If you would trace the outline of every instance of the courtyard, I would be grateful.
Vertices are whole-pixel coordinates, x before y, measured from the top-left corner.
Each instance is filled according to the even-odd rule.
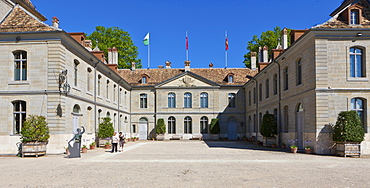
[[[356,157],[346,157],[328,156],[302,153],[292,154],[287,150],[267,148],[240,141],[139,141],[127,143],[123,152],[112,153],[108,150],[100,148],[83,153],[81,158],[67,159],[65,154],[59,155],[48,155],[37,158],[33,157],[22,158],[11,156],[0,156],[0,167],[1,171],[0,182],[0,187],[370,187],[370,156]]]

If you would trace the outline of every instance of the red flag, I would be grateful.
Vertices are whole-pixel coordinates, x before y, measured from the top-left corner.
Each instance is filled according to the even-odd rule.
[[[225,43],[225,50],[227,51],[229,49],[228,38],[226,36]]]
[[[186,35],[186,50],[188,50],[188,37]]]

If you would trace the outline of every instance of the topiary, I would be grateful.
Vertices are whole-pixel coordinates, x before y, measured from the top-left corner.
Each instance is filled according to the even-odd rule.
[[[99,124],[98,133],[98,137],[101,138],[105,138],[112,137],[114,133],[114,130],[113,125],[110,118],[109,117],[105,117],[101,119],[104,119],[102,120],[104,121]]]
[[[343,111],[338,114],[338,117],[336,123],[334,127],[333,136],[333,141],[342,142],[346,141],[361,142],[364,140],[364,135],[365,135],[361,120],[360,119],[356,111]]]
[[[273,114],[269,114],[267,111],[266,114],[264,114],[262,122],[260,129],[260,132],[262,136],[267,137],[275,137],[273,136],[277,135],[277,124],[275,120],[275,116]]]
[[[48,122],[47,124],[46,119],[44,116],[30,115],[29,116],[23,124],[21,132],[21,139],[22,143],[29,142],[47,142],[50,137],[50,131],[49,133]]]
[[[213,134],[219,134],[220,132],[220,127],[219,122],[217,118],[213,118],[211,121],[210,128],[210,133]]]
[[[156,133],[159,134],[164,134],[166,131],[166,127],[164,121],[164,119],[163,118],[159,118],[157,121],[156,129]]]

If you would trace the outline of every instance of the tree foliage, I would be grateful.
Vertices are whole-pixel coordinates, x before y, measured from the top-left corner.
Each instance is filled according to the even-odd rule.
[[[276,48],[278,45],[280,41],[282,34],[282,29],[278,26],[276,26],[273,30],[269,30],[262,33],[259,37],[255,34],[250,41],[248,43],[247,50],[249,51],[248,53],[244,55],[244,59],[243,63],[244,63],[246,67],[251,67],[251,52],[258,52],[260,46],[261,47],[267,46],[268,48],[269,60],[271,57],[271,50]],[[288,44],[290,44],[290,38],[288,37]],[[288,36],[290,32],[291,30],[292,29],[288,29]],[[258,55],[257,57],[257,62],[258,60]]]
[[[50,137],[50,131],[49,133],[48,123],[46,122],[46,118],[42,116],[33,115],[29,115],[29,116],[23,124],[21,132],[21,139],[23,143],[28,142],[47,142]]]
[[[157,121],[156,129],[156,133],[159,134],[164,134],[166,131],[166,127],[164,121],[164,119],[163,118],[159,118]]]
[[[268,113],[264,114],[262,122],[260,129],[260,132],[262,136],[267,137],[272,137],[276,135],[277,135],[277,123],[274,115],[267,112]]]
[[[113,123],[111,122],[111,118],[109,117],[105,117],[101,119],[104,119],[102,120],[104,121],[99,124],[98,133],[98,137],[101,138],[105,138],[112,137],[114,133]]]
[[[220,129],[219,120],[217,118],[213,118],[211,121],[210,128],[210,133],[213,134],[218,134],[220,133]]]
[[[137,59],[138,55],[138,48],[134,44],[131,38],[129,33],[117,27],[112,27],[106,28],[102,26],[97,26],[94,32],[87,36],[87,39],[92,40],[93,48],[98,44],[99,49],[104,52],[105,56],[108,57],[108,48],[116,47],[118,51],[118,67],[121,68],[127,68],[127,69],[131,68],[131,62],[135,62],[137,68],[141,68],[141,60]]]
[[[340,113],[339,112],[336,123],[334,127],[333,137],[333,141],[343,142],[344,141],[362,142],[364,139],[364,129],[362,125],[362,123],[356,111],[344,111]]]

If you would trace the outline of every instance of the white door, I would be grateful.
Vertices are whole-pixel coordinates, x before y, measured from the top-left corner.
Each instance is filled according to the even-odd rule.
[[[139,140],[147,140],[147,134],[148,136],[147,131],[147,123],[145,122],[140,122],[139,125]]]
[[[78,123],[78,116],[73,116],[73,128],[72,133],[75,134],[77,133]]]
[[[303,146],[303,119],[304,115],[303,117],[303,112],[301,111],[302,112],[298,112],[296,113],[297,119],[296,117],[297,123],[297,140],[298,138],[297,146],[300,148],[304,147]]]
[[[231,140],[236,140],[237,138],[237,129],[236,131],[237,127],[236,126],[237,122],[235,118],[229,118],[228,123],[228,139]]]

